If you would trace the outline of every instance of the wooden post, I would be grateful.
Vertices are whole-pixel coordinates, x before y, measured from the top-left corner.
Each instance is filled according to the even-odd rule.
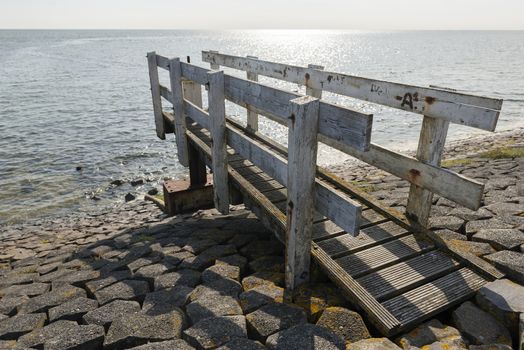
[[[322,96],[322,89],[314,89],[307,86],[306,87],[306,94],[313,97],[320,99]],[[313,69],[320,70],[324,70],[324,67],[319,65],[310,64],[309,63],[308,68]],[[314,79],[314,77],[310,77],[309,79]]]
[[[163,116],[162,111],[162,104],[161,99],[159,78],[158,73],[156,53],[154,51],[147,54],[150,82],[152,97],[153,108],[155,120],[156,131],[157,135],[160,139],[165,140],[165,133]]]
[[[202,155],[200,153],[193,145],[189,144],[188,151],[188,159],[190,175],[190,188],[196,188],[203,187],[207,182],[207,172],[205,162]]]
[[[258,131],[258,114],[252,110],[250,106],[248,105],[246,106],[247,112],[247,129],[252,132],[254,132]],[[258,74],[248,71],[247,70],[246,76],[247,74],[247,79],[253,81],[258,81]],[[253,56],[249,56],[248,54],[247,58],[257,60],[258,58],[259,57]]]
[[[209,113],[211,128],[213,181],[215,207],[223,214],[229,214],[229,208],[228,163],[226,132],[225,104],[224,87],[224,76],[223,71],[216,71],[207,74],[209,83],[208,97],[209,105]]]
[[[420,135],[416,158],[421,161],[430,165],[439,166],[440,164],[450,121],[424,116]],[[407,216],[416,223],[424,227],[427,226],[432,203],[433,192],[424,189],[412,184],[410,189],[406,211]],[[437,177],[434,181],[440,181]]]
[[[187,167],[189,165],[188,154],[188,147],[186,135],[186,120],[184,110],[184,100],[182,82],[180,61],[178,57],[170,60],[170,82],[173,99],[175,126],[175,130],[177,149],[178,157],[179,161],[182,165]]]
[[[210,64],[210,68],[213,70],[217,70],[220,69],[220,66],[217,64],[211,62]],[[214,53],[218,54],[218,51],[213,50],[209,50],[210,53]]]
[[[287,186],[288,196],[287,200],[286,249],[286,264],[285,268],[286,288],[292,290],[297,286],[308,281],[309,276],[311,241],[315,192],[315,182],[317,151],[317,140],[319,113],[319,100],[309,96],[305,96],[291,100],[291,115],[288,122],[288,153]]]

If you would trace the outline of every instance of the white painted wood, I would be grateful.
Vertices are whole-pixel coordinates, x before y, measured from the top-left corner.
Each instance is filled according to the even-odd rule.
[[[306,96],[291,100],[291,113],[288,124],[288,157],[287,180],[286,231],[285,276],[286,288],[293,290],[298,286],[309,281],[310,271],[310,258],[313,217],[317,151],[318,143],[317,138],[319,114],[319,100],[312,97]]]
[[[247,105],[246,107],[247,111],[247,126],[248,130],[254,132],[258,131],[258,114],[252,110],[251,106]],[[248,71],[247,70],[246,76],[248,80],[253,81],[258,81],[258,74]],[[248,60],[249,59],[257,60],[259,58],[255,56],[247,56]]]
[[[312,77],[308,78],[306,76],[306,94],[313,97],[320,99],[322,96],[322,89],[309,87],[319,85],[317,84],[313,84],[311,78]],[[320,65],[310,64],[309,63],[308,68],[313,69],[320,70],[324,70],[324,67]],[[308,74],[310,73],[305,73]]]
[[[416,158],[425,163],[436,167],[440,166],[442,155],[449,126],[449,122],[445,120],[433,118],[425,116],[422,124]],[[427,226],[432,204],[433,193],[425,189],[412,184],[410,189],[406,211],[406,215],[412,220],[424,227]]]
[[[214,193],[214,199],[215,207],[223,214],[229,214],[229,193],[226,131],[225,101],[224,92],[224,75],[222,71],[215,71],[217,72],[208,73],[209,83],[208,97],[209,103],[209,115],[211,127],[212,149],[213,185]]]
[[[156,133],[160,139],[165,140],[165,133],[163,117],[162,112],[162,107],[160,87],[159,79],[158,74],[156,54],[155,52],[149,52],[147,55],[150,83],[152,98],[153,109],[155,121]]]
[[[182,82],[180,59],[178,58],[170,59],[170,82],[174,109],[175,123],[175,132],[177,148],[177,153],[179,161],[183,166],[189,166],[188,153],[188,147],[186,135],[186,119],[184,111],[184,102]]]
[[[314,89],[318,89],[344,95],[387,106],[437,118],[441,118],[457,124],[465,125],[491,131],[495,129],[502,104],[502,100],[466,94],[439,89],[435,89],[370,79],[327,71],[323,71],[307,68],[260,60],[254,61],[241,57],[214,53],[202,51],[202,60],[206,62],[212,61],[223,66],[252,72],[266,76],[308,86]],[[306,74],[309,74],[310,85],[306,81]]]

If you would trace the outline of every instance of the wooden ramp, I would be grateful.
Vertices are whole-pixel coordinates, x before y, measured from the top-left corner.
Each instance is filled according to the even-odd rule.
[[[216,208],[227,213],[229,202],[244,202],[286,246],[286,287],[290,289],[308,279],[310,255],[348,299],[361,309],[384,335],[390,336],[406,330],[439,313],[469,298],[487,282],[504,275],[479,258],[455,249],[425,229],[421,223],[383,205],[377,200],[316,165],[316,159],[295,144],[297,135],[306,138],[317,133],[300,134],[304,122],[318,117],[318,136],[320,141],[363,159],[396,175],[409,180],[416,188],[410,193],[411,201],[425,207],[414,211],[423,215],[431,201],[433,191],[471,207],[478,205],[451,193],[458,188],[464,194],[476,196],[482,185],[438,167],[384,149],[370,143],[371,119],[366,115],[333,105],[318,103],[316,99],[292,100],[298,96],[259,84],[162,57],[151,53],[149,57],[153,98],[158,136],[164,138],[166,132],[175,131],[180,161],[190,168],[191,181],[196,184],[206,177],[206,166],[213,170]],[[260,114],[290,127],[289,150],[255,130]],[[248,123],[246,128],[225,116],[224,98],[248,108]],[[171,79],[171,90],[158,83],[157,66],[169,70]],[[209,91],[209,110],[202,109],[201,84]],[[161,110],[160,96],[174,105],[175,114]],[[445,179],[444,184],[431,184],[429,189],[423,185],[429,183],[429,177],[436,174]],[[426,133],[442,135],[442,130],[428,123]],[[311,171],[311,178],[300,186],[301,177]],[[291,76],[292,67],[278,67]],[[227,56],[228,62],[237,69],[236,63]],[[498,111],[494,111],[490,117],[498,117]],[[308,93],[319,95],[318,89]],[[494,125],[482,120],[482,125]],[[397,162],[387,161],[388,156]],[[475,119],[466,123],[476,124]],[[261,67],[257,72],[266,72]]]

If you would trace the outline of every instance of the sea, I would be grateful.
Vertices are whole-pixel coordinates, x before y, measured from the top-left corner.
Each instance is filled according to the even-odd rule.
[[[365,77],[423,86],[431,85],[456,89],[462,92],[505,99],[496,131],[510,130],[524,124],[524,31],[413,31],[249,30],[220,31],[142,30],[0,30],[0,226],[71,214],[96,212],[122,203],[126,194],[131,193],[139,197],[151,189],[159,188],[166,178],[182,179],[188,177],[188,170],[178,163],[174,135],[161,142],[155,134],[146,56],[151,50],[168,57],[190,58],[191,63],[208,67],[201,59],[201,50],[212,50],[241,56],[252,55],[262,59],[297,65],[318,64],[329,70]],[[395,150],[408,151],[416,149],[422,116],[330,94],[323,94],[327,100],[374,114],[372,141]],[[260,130],[285,145],[288,136],[284,128],[261,117]],[[335,165],[349,158],[327,147],[320,147],[318,161],[322,165]],[[447,140],[456,140],[485,132],[472,128],[451,125]],[[262,82],[302,93],[305,88],[261,77]],[[245,121],[245,110],[228,103],[226,113],[241,121]],[[244,77],[246,73],[226,69],[226,73]],[[168,76],[161,71],[161,83],[168,85]],[[137,187],[129,183],[135,180],[143,180]],[[119,186],[111,184],[115,179],[124,182]]]

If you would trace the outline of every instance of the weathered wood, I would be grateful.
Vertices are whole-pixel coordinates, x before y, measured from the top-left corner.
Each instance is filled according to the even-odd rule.
[[[201,108],[202,108],[202,86],[199,84],[195,82],[191,81],[183,81],[183,83],[184,99],[188,101]]]
[[[248,130],[255,132],[258,131],[258,114],[254,111],[253,111],[249,105],[246,106],[247,112],[247,126]],[[253,81],[258,81],[258,74],[247,71],[246,76],[247,79]],[[254,56],[247,56],[248,59],[253,59],[255,60],[259,58],[255,56]]]
[[[449,125],[449,121],[425,116],[423,120],[416,157],[420,161],[439,168],[441,160]],[[412,184],[410,188],[406,210],[406,215],[420,225],[426,227],[430,213],[432,204],[433,192],[427,190],[416,185]]]
[[[211,129],[211,123],[210,118],[208,113],[199,107],[195,105],[189,101],[184,100],[184,110],[187,116],[197,123],[201,125],[203,127],[209,130]]]
[[[229,195],[228,172],[226,133],[225,104],[224,91],[224,75],[221,70],[216,72],[208,73],[209,83],[208,99],[209,103],[209,115],[211,123],[212,149],[212,156],[214,196],[215,207],[223,214],[229,213]]]
[[[220,68],[220,66],[219,65],[212,62],[210,64],[210,68],[213,70],[219,70]],[[215,51],[211,50],[208,52],[214,53],[218,53],[218,51]]]
[[[309,281],[311,239],[313,216],[317,149],[318,143],[317,138],[319,114],[319,101],[311,97],[303,97],[291,100],[291,112],[288,133],[288,146],[287,187],[288,195],[286,209],[286,250],[285,257],[286,261],[285,272],[286,287],[291,290],[300,285]]]
[[[436,118],[441,118],[457,124],[465,125],[491,131],[495,129],[502,104],[502,100],[460,93],[439,89],[435,89],[370,79],[338,73],[307,68],[260,60],[254,61],[241,57],[203,51],[202,56],[203,61],[216,63],[227,67],[254,72],[257,74],[308,86],[307,80],[310,80],[309,87],[340,94],[378,104]]]
[[[165,57],[160,55],[156,55],[156,62],[157,66],[163,69],[167,70],[171,69],[169,67],[169,59]]]
[[[181,67],[179,58],[170,59],[170,79],[171,89],[175,118],[175,131],[178,160],[184,166],[189,166],[187,141],[186,136],[186,119],[184,111],[184,97],[183,92],[181,71],[180,67]]]
[[[163,140],[165,139],[164,122],[162,112],[162,107],[160,86],[157,65],[157,60],[155,52],[149,52],[147,55],[150,83],[152,98],[153,109],[155,121],[156,133],[159,138]]]
[[[317,88],[313,88],[310,86],[315,85],[319,85],[317,84],[312,84],[311,77],[310,77],[306,79],[306,94],[313,97],[321,99],[322,95],[322,89]],[[309,64],[307,68],[312,69],[322,70],[325,68],[324,67],[320,65]]]
[[[198,150],[193,145],[188,145],[188,155],[190,178],[190,183],[191,187],[200,187],[205,185],[207,181],[207,175],[206,164],[204,160]]]

